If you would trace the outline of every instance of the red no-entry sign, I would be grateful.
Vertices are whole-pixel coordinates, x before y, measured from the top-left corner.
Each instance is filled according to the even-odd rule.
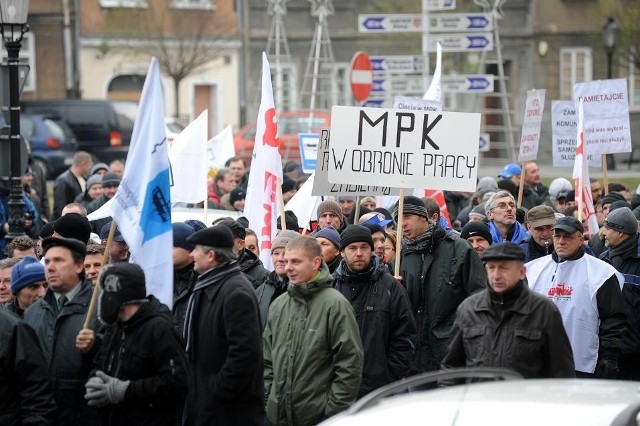
[[[350,82],[354,98],[359,101],[363,101],[366,100],[370,93],[372,88],[373,78],[372,64],[368,55],[362,51],[358,51],[352,58],[350,69]]]

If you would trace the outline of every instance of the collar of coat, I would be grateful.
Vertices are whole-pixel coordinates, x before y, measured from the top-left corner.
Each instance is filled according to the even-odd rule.
[[[308,300],[325,288],[332,288],[333,278],[325,262],[322,262],[322,265],[320,269],[318,278],[306,283],[300,284],[289,284],[287,290],[288,294],[295,299],[304,300]]]
[[[531,308],[529,298],[530,291],[526,282],[520,281],[522,288],[519,296],[510,307],[505,309],[524,315],[530,314]],[[481,293],[482,297],[477,300],[475,308],[476,311],[493,311],[491,299],[492,295],[488,289],[486,289]]]

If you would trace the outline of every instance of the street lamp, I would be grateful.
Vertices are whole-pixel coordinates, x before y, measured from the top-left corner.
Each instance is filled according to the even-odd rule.
[[[610,16],[607,20],[602,29],[603,31],[603,40],[605,49],[607,56],[607,78],[612,80],[612,64],[613,54],[616,48],[616,41],[619,29],[619,27],[614,18]],[[611,154],[606,154],[607,167],[612,170],[616,168],[614,156]]]
[[[29,5],[29,0],[0,0],[0,32],[8,55],[9,85],[9,106],[10,130],[9,134],[11,169],[11,185],[8,216],[9,232],[5,238],[11,240],[16,237],[24,234],[24,210],[25,206],[22,196],[21,176],[24,171],[21,167],[20,154],[21,149],[20,130],[19,83],[19,54],[24,33],[28,31],[27,20]]]

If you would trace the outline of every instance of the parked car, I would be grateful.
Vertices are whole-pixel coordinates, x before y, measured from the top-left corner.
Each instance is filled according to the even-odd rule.
[[[137,103],[125,101],[65,99],[63,100],[35,100],[23,101],[21,105],[24,113],[54,114],[64,119],[75,134],[77,141],[77,149],[91,153],[98,160],[107,163],[115,159],[125,159],[127,154],[137,107]]]
[[[309,112],[301,111],[294,112],[284,112],[279,114],[277,119],[280,142],[280,152],[284,164],[289,161],[300,161],[300,155],[298,137],[298,133],[318,133],[323,129],[329,129],[331,116],[329,112],[314,111],[312,118]],[[256,121],[245,126],[234,135],[234,142],[236,155],[242,158],[246,164],[250,163],[253,151],[256,132]]]
[[[31,152],[31,157],[33,161],[39,164],[44,171],[47,179],[52,179],[61,173],[70,166],[74,154],[77,148],[76,140],[72,130],[59,116],[39,114],[21,114],[20,119],[20,123],[21,135],[29,141]]]
[[[503,426],[556,426],[576,425],[587,426],[613,425],[618,426],[638,425],[638,414],[640,410],[640,382],[591,379],[524,379],[514,372],[508,370],[483,368],[485,369],[451,370],[414,376],[379,389],[363,397],[347,410],[323,422],[321,426],[348,426],[381,424],[451,426],[484,425]],[[499,380],[490,382],[474,382],[428,390],[415,390],[415,387],[465,377]],[[475,375],[474,370],[484,370],[483,375]],[[498,371],[497,377],[490,370]]]

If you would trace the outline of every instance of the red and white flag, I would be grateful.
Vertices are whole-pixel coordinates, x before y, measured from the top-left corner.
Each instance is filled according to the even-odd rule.
[[[264,51],[262,57],[263,70],[261,102],[258,115],[255,142],[251,162],[251,167],[248,180],[247,193],[244,213],[249,222],[249,227],[256,232],[260,249],[260,258],[267,269],[271,269],[271,246],[277,230],[276,223],[278,202],[277,197],[277,192],[278,179],[282,180],[282,162],[279,150],[280,146],[269,63]]]
[[[573,174],[576,191],[575,196],[578,207],[579,218],[588,225],[585,231],[592,235],[598,232],[599,229],[592,196],[589,175],[584,134],[584,110],[582,97],[579,101],[578,116],[577,143],[575,154],[575,160]]]
[[[451,222],[443,190],[427,189],[414,189],[413,195],[417,197],[421,198],[425,196],[432,198],[437,202],[440,210],[441,216],[445,223],[448,228],[451,228]]]

